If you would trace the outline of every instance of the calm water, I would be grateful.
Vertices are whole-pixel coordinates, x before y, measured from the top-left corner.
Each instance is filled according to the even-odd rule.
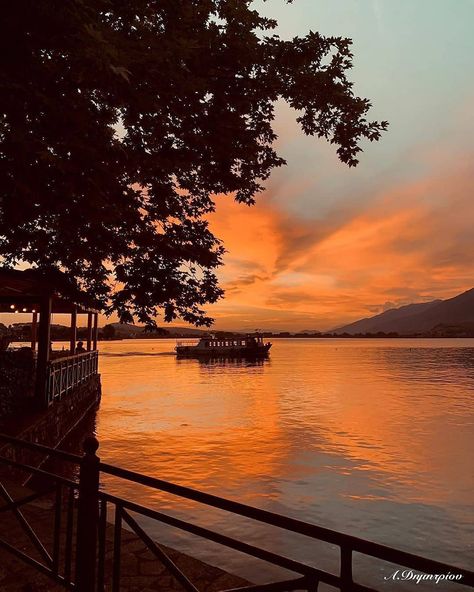
[[[473,450],[474,340],[275,340],[270,360],[258,364],[229,362],[201,363],[196,360],[178,360],[172,355],[174,340],[132,340],[102,343],[100,368],[103,382],[103,395],[96,426],[102,459],[115,464],[413,552],[466,567],[473,567]],[[136,486],[128,489],[110,477],[103,486],[138,501],[325,568],[338,569],[338,554],[330,545],[320,544],[211,510]],[[180,536],[161,525],[151,523],[146,528],[154,537],[256,581],[266,581],[282,573],[257,561],[197,539]],[[358,561],[356,569],[362,581],[380,586],[393,569],[386,564]],[[393,589],[417,589],[415,582],[405,587],[398,583]],[[442,583],[432,589],[446,590]],[[431,589],[428,583],[417,588]]]

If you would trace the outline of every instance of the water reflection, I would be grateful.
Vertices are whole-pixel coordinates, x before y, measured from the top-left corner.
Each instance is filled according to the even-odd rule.
[[[270,363],[270,358],[268,357],[258,358],[250,356],[246,357],[242,356],[234,358],[222,357],[216,357],[218,356],[210,358],[178,358],[176,361],[177,364],[198,364],[203,367],[217,369],[224,367],[227,369],[237,368],[244,369],[255,367],[260,367]]]
[[[467,453],[473,442],[474,340],[276,340],[269,361],[175,360],[172,340],[104,343],[101,364],[104,394],[96,423],[103,458],[113,463],[309,521],[456,564],[468,566],[473,560],[472,492],[474,481]],[[338,566],[333,550],[312,545],[224,515],[149,490],[120,484],[110,478],[103,483],[107,488],[228,533],[313,563]],[[266,580],[274,573],[243,557],[219,552],[219,564],[259,581]],[[161,537],[209,560],[216,556],[212,545],[199,544],[151,525]],[[374,577],[383,573],[373,568]]]

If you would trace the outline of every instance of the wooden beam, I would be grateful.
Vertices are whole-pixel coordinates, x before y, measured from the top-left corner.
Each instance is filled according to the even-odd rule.
[[[92,319],[93,313],[89,312],[88,314],[87,335],[87,351],[91,351],[92,345]]]
[[[70,353],[71,355],[75,354],[76,348],[77,326],[77,313],[75,309],[71,312],[71,316],[70,339]]]
[[[97,350],[98,334],[98,312],[94,313],[94,320],[93,339],[93,350]]]
[[[36,373],[35,396],[37,403],[41,406],[48,406],[47,393],[47,373],[50,354],[50,336],[51,314],[52,300],[50,296],[44,297],[40,305],[40,316],[38,338],[38,351]]]
[[[35,351],[36,347],[37,335],[37,326],[38,314],[35,310],[32,315],[31,336],[31,347],[32,351]]]

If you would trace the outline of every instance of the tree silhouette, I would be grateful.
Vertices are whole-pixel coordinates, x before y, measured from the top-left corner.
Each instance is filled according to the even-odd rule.
[[[108,324],[103,327],[102,333],[103,339],[107,340],[111,340],[115,338],[116,334],[115,328],[112,324]]]
[[[273,169],[285,163],[272,147],[276,136],[272,128],[275,102],[282,99],[295,109],[303,133],[325,138],[336,145],[339,158],[350,166],[356,165],[361,139],[378,140],[387,123],[366,120],[370,101],[355,96],[345,73],[351,66],[351,40],[312,33],[286,42],[272,33],[277,23],[258,14],[247,0],[90,0],[69,2],[17,0],[3,5],[0,28],[1,94],[0,152],[0,255],[7,266],[23,261],[44,269],[61,269],[109,312],[117,311],[122,321],[137,319],[149,324],[161,309],[166,322],[178,317],[194,324],[210,324],[202,307],[222,296],[214,271],[221,262],[224,245],[209,231],[206,216],[214,210],[214,194],[231,192],[237,201],[250,205]]]

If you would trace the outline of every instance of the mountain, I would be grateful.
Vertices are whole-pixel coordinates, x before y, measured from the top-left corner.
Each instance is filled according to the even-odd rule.
[[[438,326],[457,326],[461,327],[468,326],[474,322],[474,288],[447,300],[435,300],[426,303],[412,304],[395,309],[391,309],[373,317],[365,318],[334,330],[333,333],[346,333],[353,334],[360,333],[395,332],[402,335],[408,335],[418,333],[428,333]]]

